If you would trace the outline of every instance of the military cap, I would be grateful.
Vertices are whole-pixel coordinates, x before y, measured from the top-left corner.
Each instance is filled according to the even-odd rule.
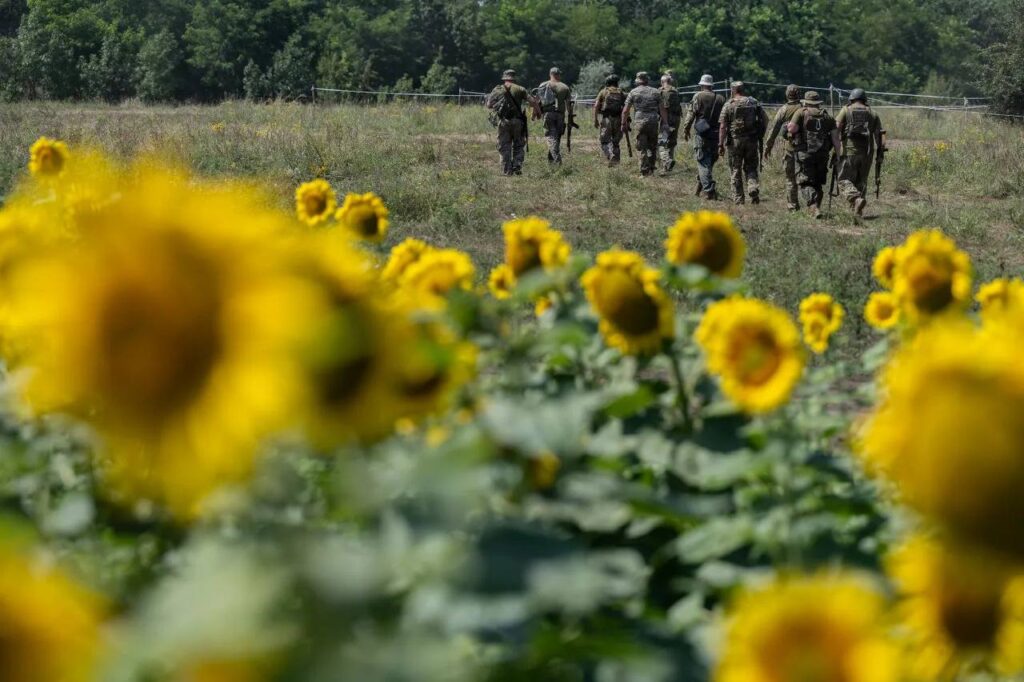
[[[559,67],[555,66],[554,66],[550,68],[549,73],[551,75],[556,75],[560,76],[561,75],[561,71]]]
[[[609,74],[605,79],[605,85],[617,85],[620,81],[620,77],[616,74]]]
[[[699,84],[701,86],[713,86],[714,84],[713,76],[709,74],[706,74],[701,77]]]
[[[515,80],[516,76],[516,71],[512,69],[508,69],[503,72],[502,76],[502,80]]]
[[[804,98],[801,100],[801,104],[808,106],[820,106],[823,101],[819,94],[815,91],[808,91],[804,94]]]
[[[645,71],[637,72],[635,79],[636,81],[645,83],[649,81],[649,74]]]
[[[791,84],[786,87],[785,94],[787,100],[795,100],[799,98],[800,92],[798,85]]]
[[[731,83],[731,87],[738,90],[742,89],[745,87],[745,83],[742,81],[734,81]]]
[[[867,97],[866,93],[863,89],[859,88],[855,88],[850,92],[849,99],[851,102],[859,100],[865,102],[867,101]]]

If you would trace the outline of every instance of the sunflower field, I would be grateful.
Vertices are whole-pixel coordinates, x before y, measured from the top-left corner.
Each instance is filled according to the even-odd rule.
[[[753,297],[743,279],[746,244],[732,217],[716,211],[685,213],[666,231],[659,263],[616,247],[594,255],[574,253],[558,227],[535,215],[505,222],[503,263],[481,273],[468,253],[407,238],[385,251],[390,210],[373,191],[340,197],[324,179],[297,187],[294,214],[283,213],[253,184],[205,179],[152,157],[117,163],[99,152],[42,137],[31,149],[29,169],[0,210],[0,342],[4,363],[0,489],[0,665],[8,682],[592,681],[597,682],[914,682],[1024,679],[1024,361],[1024,280],[976,282],[969,256],[939,229],[920,230],[878,253],[872,272],[878,287],[860,310],[844,310],[828,291],[810,291],[796,310]],[[830,339],[851,317],[864,317],[878,339],[856,362],[830,356]]]

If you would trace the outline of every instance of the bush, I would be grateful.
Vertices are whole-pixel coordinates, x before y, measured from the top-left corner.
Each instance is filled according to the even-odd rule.
[[[588,97],[595,96],[605,84],[605,78],[610,74],[615,72],[614,64],[607,60],[603,59],[599,59],[587,63],[581,69],[579,77],[574,86],[577,94],[581,96]]]
[[[118,102],[134,94],[134,78],[138,68],[138,34],[130,31],[113,31],[105,37],[99,52],[82,61],[81,66],[81,74],[85,95],[90,98],[101,99],[111,102]]]
[[[144,41],[139,51],[137,68],[135,74],[135,84],[138,95],[147,102],[166,101],[174,98],[178,89],[178,73],[183,58],[177,41],[169,31],[161,30]]]
[[[456,91],[457,85],[455,70],[451,67],[443,65],[438,57],[431,65],[427,72],[421,80],[420,91],[426,93],[452,94]]]

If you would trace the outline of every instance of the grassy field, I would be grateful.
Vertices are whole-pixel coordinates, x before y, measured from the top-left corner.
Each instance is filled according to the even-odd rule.
[[[539,214],[551,220],[579,250],[595,252],[617,244],[652,257],[661,250],[666,229],[681,212],[710,206],[733,213],[749,244],[747,275],[755,293],[792,310],[808,291],[827,290],[858,314],[872,285],[869,262],[879,247],[899,242],[909,231],[926,226],[941,227],[972,255],[980,279],[1024,271],[1024,128],[961,114],[880,111],[893,150],[884,169],[881,201],[871,200],[864,223],[857,225],[843,203],[836,202],[832,219],[824,222],[786,212],[782,174],[776,163],[764,170],[762,205],[734,207],[729,201],[710,204],[693,197],[695,164],[688,146],[682,145],[678,169],[668,177],[640,178],[631,162],[610,170],[600,159],[595,130],[587,125],[575,134],[574,150],[560,169],[548,168],[539,124],[531,125],[532,142],[523,177],[501,177],[492,132],[482,108],[474,106],[360,105],[305,106],[228,103],[212,107],[144,107],[31,103],[0,105],[0,194],[7,192],[24,169],[28,146],[41,134],[97,146],[123,157],[146,151],[181,161],[206,176],[256,177],[283,206],[289,206],[295,186],[317,175],[328,179],[340,192],[373,190],[383,196],[392,212],[393,226],[386,247],[410,235],[472,252],[482,278],[501,257],[500,223],[516,215]],[[859,314],[852,315],[840,342],[859,346],[868,335]],[[721,188],[728,186],[728,168],[721,162],[715,170]]]

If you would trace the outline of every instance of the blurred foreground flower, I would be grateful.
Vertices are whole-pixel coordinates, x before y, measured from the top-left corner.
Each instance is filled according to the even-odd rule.
[[[816,353],[821,354],[827,350],[830,337],[841,328],[845,310],[827,293],[816,293],[808,296],[800,303],[800,319],[803,329],[805,342]]]
[[[62,173],[70,156],[70,151],[64,142],[41,136],[30,148],[29,170],[32,175],[41,179],[57,177]]]
[[[1010,309],[1020,310],[1024,309],[1024,280],[1017,278],[1001,278],[989,282],[981,286],[975,299],[981,305],[981,315],[983,319],[995,318]]]
[[[387,232],[389,224],[388,216],[389,212],[380,197],[370,191],[364,194],[350,193],[346,196],[342,205],[337,211],[335,217],[341,227],[346,230],[355,239],[372,242],[379,242],[383,240]]]
[[[303,184],[298,187],[295,194],[297,218],[303,223],[311,227],[315,227],[324,223],[332,217],[337,207],[337,201],[335,193],[328,182],[320,178]]]
[[[904,244],[897,248],[893,273],[893,291],[899,300],[908,320],[915,323],[925,321],[941,313],[962,308],[969,302],[972,282],[972,273],[970,260],[967,254],[957,249],[953,241],[937,230],[923,230],[910,235]]]
[[[731,278],[739,277],[743,268],[746,246],[742,236],[733,223],[729,215],[722,212],[701,211],[683,214],[670,230],[665,246],[667,260],[675,265],[693,264],[705,266],[711,273],[724,277]]]
[[[894,295],[887,292],[875,292],[871,294],[865,307],[864,316],[869,325],[880,330],[887,330],[898,324],[900,317],[900,309],[897,300]]]
[[[550,271],[566,264],[570,254],[570,247],[564,240],[561,233],[550,228],[550,222],[534,216],[507,222],[503,225],[505,244],[505,262],[511,269],[514,276],[518,278],[537,268]]]

